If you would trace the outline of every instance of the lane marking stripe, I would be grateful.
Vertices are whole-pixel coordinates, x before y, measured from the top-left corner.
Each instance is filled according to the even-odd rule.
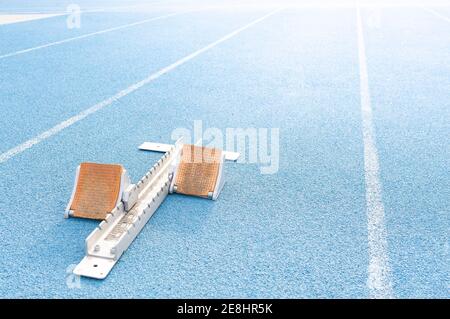
[[[150,22],[186,13],[192,11],[185,11],[183,12],[178,12],[160,16],[155,17],[139,21],[132,23],[110,28],[78,36],[58,41],[53,42],[38,46],[20,50],[2,55],[0,55],[0,59],[4,59],[10,57],[17,56],[26,53],[46,48],[78,40],[90,37],[97,35],[119,30],[122,29],[128,28]]]
[[[423,7],[423,9],[442,19],[448,22],[450,22],[450,18],[444,15],[443,15],[436,11],[432,9],[427,7]]]
[[[18,23],[46,19],[50,18],[65,15],[63,14],[33,14],[29,13],[23,14],[14,13],[8,14],[4,14],[0,13],[0,26]]]
[[[235,36],[245,30],[273,15],[284,8],[278,8],[246,25],[230,33],[219,39],[200,49],[169,65],[150,75],[146,78],[117,93],[111,97],[94,105],[78,114],[60,123],[46,131],[5,152],[0,155],[0,163],[6,162],[6,161],[56,134],[87,117],[88,116],[112,104],[123,97],[137,90],[147,84],[157,79],[163,75],[169,72],[209,50]]]
[[[365,184],[366,186],[366,209],[368,224],[368,251],[369,255],[368,276],[367,284],[370,298],[394,298],[391,277],[391,273],[388,256],[387,237],[385,226],[385,215],[384,206],[382,200],[382,187],[379,174],[379,169],[378,152],[376,146],[376,142],[372,119],[372,111],[369,88],[365,49],[360,8],[357,6],[357,25],[360,84],[361,110],[364,151]]]

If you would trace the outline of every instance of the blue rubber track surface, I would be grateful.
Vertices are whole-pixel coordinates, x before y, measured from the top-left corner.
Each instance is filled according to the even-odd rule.
[[[371,295],[367,285],[369,259],[356,14],[355,8],[289,7],[258,23],[123,98],[0,164],[0,297],[57,297],[96,298],[119,297],[185,297],[366,298]],[[420,7],[361,8],[376,142],[378,153],[394,297],[449,298],[450,176],[449,172],[450,94],[450,23]],[[0,154],[11,149],[199,49],[274,10],[255,6],[238,9],[217,8],[190,12],[9,57],[0,58]],[[171,131],[182,126],[192,130],[194,121],[202,119],[204,128],[280,128],[280,165],[277,174],[264,175],[257,164],[226,163],[226,184],[217,202],[179,195],[169,195],[104,281],[81,278],[80,288],[71,288],[69,270],[84,257],[84,240],[99,222],[62,216],[71,194],[76,166],[83,161],[123,164],[136,182],[161,155],[136,149],[144,141],[171,142]],[[182,6],[150,6],[148,10],[111,10],[82,13],[81,29],[67,29],[66,15],[0,26],[0,55],[184,10]],[[65,11],[66,3],[47,1],[36,2],[0,1],[1,12]],[[435,11],[450,18],[450,7],[435,7]],[[90,1],[85,7],[100,8],[106,3]]]

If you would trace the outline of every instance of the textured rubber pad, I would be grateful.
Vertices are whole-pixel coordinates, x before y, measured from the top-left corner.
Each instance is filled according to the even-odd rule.
[[[177,193],[178,193],[203,197],[208,197],[208,193],[213,192],[215,188],[221,163],[222,151],[219,149],[184,144],[182,151],[181,160],[177,172],[175,184]]]
[[[109,164],[85,163],[80,163],[80,167],[75,195],[70,208],[73,212],[72,216],[77,217],[95,219],[105,219],[107,214],[111,212],[115,207],[119,196],[123,169],[122,165]]]

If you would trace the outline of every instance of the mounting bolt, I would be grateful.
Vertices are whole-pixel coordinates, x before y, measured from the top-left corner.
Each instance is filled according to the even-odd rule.
[[[114,255],[115,253],[116,255],[116,249],[117,251],[116,247],[112,247],[110,251],[110,253]]]
[[[96,252],[100,251],[100,245],[97,244],[94,248],[95,253]]]

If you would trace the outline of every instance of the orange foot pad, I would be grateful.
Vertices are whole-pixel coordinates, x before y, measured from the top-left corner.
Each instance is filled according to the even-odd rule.
[[[188,195],[192,195],[206,198],[211,197],[216,187],[222,160],[222,151],[219,149],[185,144],[183,146],[181,158],[175,180],[174,187],[175,192]]]
[[[76,185],[75,192],[72,198],[69,209],[72,211],[71,215],[77,217],[102,220],[106,218],[106,215],[112,211],[116,206],[120,196],[123,168],[121,165],[113,164],[102,164],[85,162],[80,164]]]

